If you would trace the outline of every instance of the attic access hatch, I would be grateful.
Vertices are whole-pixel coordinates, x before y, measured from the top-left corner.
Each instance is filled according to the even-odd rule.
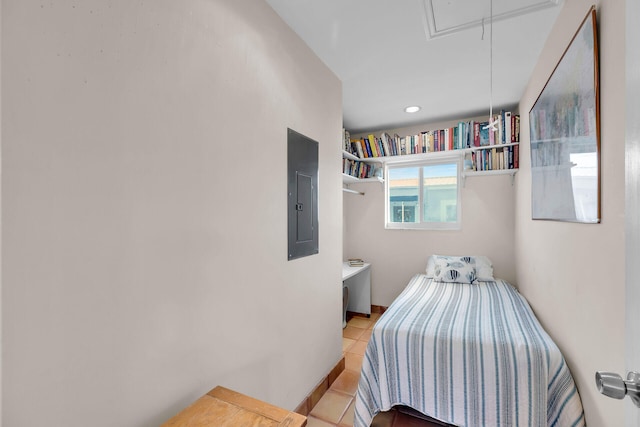
[[[424,8],[424,27],[426,38],[429,40],[465,30],[474,27],[481,26],[484,18],[487,25],[490,21],[489,1],[462,2],[447,0],[422,0]],[[522,15],[558,5],[560,0],[493,0],[493,18],[494,22]]]
[[[319,253],[318,231],[318,142],[288,128],[288,154],[287,158],[288,168],[288,200],[287,204],[288,220],[288,260],[299,258]]]

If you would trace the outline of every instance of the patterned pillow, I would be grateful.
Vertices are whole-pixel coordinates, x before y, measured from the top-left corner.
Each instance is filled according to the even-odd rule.
[[[475,284],[481,281],[491,281],[495,280],[493,276],[493,268],[492,263],[488,257],[484,256],[470,256],[475,262],[476,275]],[[443,257],[447,258],[451,258],[451,257],[440,255],[429,255],[426,268],[426,278],[434,278],[436,264],[436,260]],[[456,257],[460,259],[464,257]]]
[[[439,256],[435,258],[435,266],[433,279],[439,281],[446,282],[465,283],[472,284],[476,279],[475,258],[466,256],[462,257],[448,256]]]

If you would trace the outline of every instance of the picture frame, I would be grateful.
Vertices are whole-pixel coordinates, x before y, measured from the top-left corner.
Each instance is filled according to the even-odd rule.
[[[555,68],[529,113],[532,189],[532,220],[548,220],[585,223],[599,223],[601,219],[599,74],[596,9],[592,6]]]

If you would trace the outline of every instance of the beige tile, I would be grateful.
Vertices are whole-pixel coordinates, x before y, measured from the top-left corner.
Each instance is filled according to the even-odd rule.
[[[319,419],[311,416],[307,418],[307,422],[306,427],[335,427],[335,424],[332,424]]]
[[[360,355],[364,355],[368,343],[364,341],[357,341],[349,348],[348,352]]]
[[[360,338],[362,335],[367,329],[362,328],[358,328],[350,325],[347,325],[347,327],[343,329],[343,337],[352,339],[356,340]]]
[[[360,355],[352,353],[345,353],[345,369],[351,371],[360,372],[362,367],[363,355]]]
[[[331,386],[330,389],[335,391],[339,391],[352,396],[355,396],[357,390],[360,374],[353,371],[345,370],[340,375],[336,380]]]
[[[368,342],[370,339],[372,335],[372,329],[366,329],[362,334],[358,339],[358,340]]]
[[[350,326],[359,328],[364,329],[368,329],[373,323],[369,318],[361,317],[353,317],[352,319],[348,321],[347,326]]]
[[[348,338],[344,338],[343,336],[342,343],[342,351],[345,352],[349,351],[349,350],[356,342],[356,340]]]
[[[355,404],[355,399],[349,406],[349,407],[346,412],[343,416],[338,425],[338,427],[353,427],[354,418]]]
[[[318,403],[309,414],[312,416],[331,423],[337,424],[346,411],[353,398],[351,396],[329,390],[324,395]]]

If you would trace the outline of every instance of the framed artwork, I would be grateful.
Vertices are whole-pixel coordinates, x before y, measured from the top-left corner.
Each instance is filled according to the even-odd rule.
[[[596,12],[592,6],[529,113],[532,181],[532,220],[551,220],[586,223],[599,223],[601,214],[600,201],[600,138],[598,54]]]

